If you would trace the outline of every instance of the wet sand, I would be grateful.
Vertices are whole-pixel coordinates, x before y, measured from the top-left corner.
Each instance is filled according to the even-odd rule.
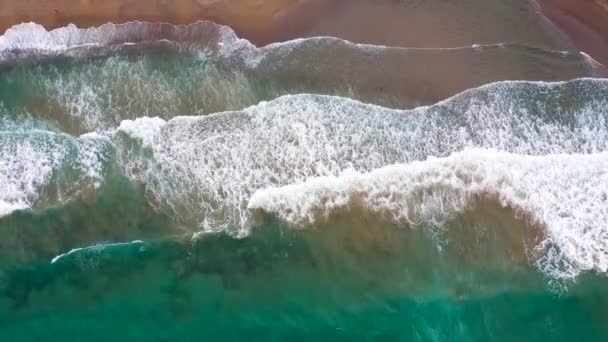
[[[17,23],[34,21],[50,28],[73,23],[79,26],[95,26],[108,22],[122,22],[135,20],[150,21],[166,21],[174,23],[188,23],[201,19],[210,19],[233,27],[255,40],[265,43],[272,41],[289,39],[296,36],[331,35],[359,42],[400,46],[423,47],[456,47],[473,43],[486,44],[526,40],[553,46],[560,38],[541,23],[531,4],[526,0],[506,3],[498,0],[461,1],[456,3],[437,0],[404,2],[391,0],[208,0],[149,0],[144,1],[110,0],[30,0],[12,1],[0,1],[0,31]]]
[[[542,9],[543,13],[558,26],[560,30],[567,34],[579,49],[587,53],[604,65],[608,65],[608,0],[537,0]]]
[[[284,25],[285,29],[277,30],[279,34],[274,40],[283,40],[295,36],[300,37],[321,36],[326,35],[340,37],[354,42],[392,46],[427,48],[439,48],[469,46],[477,44],[517,43],[550,49],[566,50],[571,47],[564,35],[539,14],[537,8],[529,0],[506,1],[497,0],[451,1],[440,0],[418,1],[405,1],[383,0],[379,1],[361,0],[308,0],[285,11],[277,19],[279,25]]]

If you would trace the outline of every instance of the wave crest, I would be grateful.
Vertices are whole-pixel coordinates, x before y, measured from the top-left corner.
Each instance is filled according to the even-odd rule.
[[[536,247],[539,267],[548,274],[558,277],[573,277],[583,271],[592,270],[603,272],[608,271],[608,229],[605,224],[608,219],[607,201],[608,187],[608,154],[525,156],[488,150],[468,150],[443,158],[435,158],[420,162],[389,166],[367,173],[349,172],[337,177],[323,177],[300,184],[258,191],[251,197],[248,208],[274,214],[289,222],[300,225],[326,220],[336,211],[355,205],[402,223],[414,226],[429,224],[442,226],[457,214],[462,212],[480,197],[495,199],[504,207],[511,207],[532,220],[531,224],[543,227],[546,238]]]
[[[157,202],[182,217],[201,223],[203,229],[216,230],[215,216],[223,229],[248,231],[250,216],[246,208],[248,199],[255,191],[268,187],[287,185],[320,176],[335,176],[348,169],[366,172],[394,163],[406,163],[425,159],[429,156],[444,157],[469,147],[490,148],[521,154],[590,153],[604,151],[608,145],[608,130],[605,98],[601,89],[607,85],[606,81],[582,80],[565,84],[500,83],[467,92],[443,103],[410,111],[398,111],[364,104],[343,98],[306,95],[288,96],[238,112],[227,112],[204,117],[179,117],[154,126],[154,134],[141,136],[132,130],[119,129],[117,135],[148,142],[143,150],[119,148],[120,159],[133,179],[144,182]],[[570,102],[573,96],[577,98],[576,105]]]

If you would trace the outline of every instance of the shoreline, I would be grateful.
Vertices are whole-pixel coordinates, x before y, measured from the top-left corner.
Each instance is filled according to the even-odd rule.
[[[95,27],[111,22],[116,24],[134,21],[155,22],[165,22],[173,24],[188,24],[202,20],[209,20],[232,28],[245,38],[252,39],[265,36],[272,27],[274,15],[299,2],[299,0],[263,0],[263,6],[259,0],[141,0],[137,1],[119,0],[106,0],[102,1],[88,0],[8,0],[0,2],[0,33],[2,34],[9,28],[20,23],[35,22],[50,30],[72,24],[80,28],[89,27]]]
[[[23,22],[36,22],[49,29],[65,26],[72,23],[79,27],[99,26],[107,22],[120,23],[132,21],[167,22],[175,24],[187,24],[200,20],[210,20],[219,24],[230,26],[241,36],[259,45],[296,38],[308,34],[323,34],[323,30],[327,30],[330,36],[333,29],[321,28],[320,32],[306,32],[307,28],[313,27],[321,13],[328,13],[331,23],[331,13],[339,9],[343,1],[330,2],[326,0],[152,0],[145,1],[107,0],[102,2],[91,0],[9,0],[0,2],[0,33],[4,33],[6,29]],[[529,0],[538,8],[539,16],[543,17],[571,41],[572,45],[591,56],[603,65],[608,65],[608,0]],[[359,31],[352,34],[376,44],[407,46],[398,44],[399,38],[394,38],[394,42],[372,42],[386,35],[371,27],[371,32]],[[425,39],[442,41],[437,32],[430,32]],[[411,46],[423,44],[425,40],[421,38],[422,42],[415,42],[408,38],[400,38]],[[401,34],[407,36],[411,30],[407,29],[401,33],[392,32],[393,37],[397,37]],[[378,21],[371,12],[367,10],[370,22]],[[357,13],[355,19],[360,20],[366,14]],[[339,24],[347,28],[350,24],[343,21]],[[391,14],[390,10],[381,13]]]

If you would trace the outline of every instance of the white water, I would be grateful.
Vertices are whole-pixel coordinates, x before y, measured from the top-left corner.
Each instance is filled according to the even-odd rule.
[[[606,152],[608,145],[608,81],[586,79],[570,83],[504,82],[471,90],[433,106],[401,111],[369,105],[343,98],[308,95],[287,96],[237,112],[220,113],[204,117],[180,117],[169,120],[144,118],[123,121],[110,137],[117,146],[117,156],[125,173],[135,181],[142,182],[160,210],[166,211],[198,230],[209,231],[225,230],[240,236],[248,234],[252,221],[251,210],[265,210],[294,223],[311,222],[338,208],[349,205],[353,198],[362,198],[370,209],[389,213],[398,221],[441,223],[446,217],[462,209],[473,194],[488,193],[497,196],[503,203],[531,214],[546,228],[547,239],[539,247],[545,257],[538,260],[540,268],[555,277],[572,277],[585,270],[607,271],[606,242],[605,214]],[[272,45],[259,49],[236,37],[231,30],[205,23],[211,30],[208,35],[195,28],[172,26],[176,40],[197,40],[203,36],[209,43],[205,51],[242,66],[280,72],[300,62],[299,57],[279,67],[272,61],[283,60],[309,45],[315,47],[306,58],[319,56],[313,52],[338,42],[338,48],[357,48],[363,61],[383,50],[396,54],[412,50],[358,45],[330,38],[315,38]],[[61,144],[48,150],[39,150],[33,145],[19,144],[19,148],[6,148],[0,160],[0,184],[7,190],[0,197],[1,211],[33,207],[41,192],[65,164],[67,154]],[[132,23],[85,30],[69,27],[49,32],[33,24],[13,28],[0,38],[0,54],[18,49],[44,50],[51,53],[85,45],[122,44],[157,39],[158,27],[150,24]],[[92,166],[83,174],[99,176],[103,163],[94,152],[71,157]],[[95,90],[83,93],[83,104],[88,105],[96,95]],[[124,138],[141,144],[141,151],[124,144]],[[323,70],[312,68],[311,72],[323,75]],[[441,158],[423,162],[429,155]]]
[[[541,155],[561,153],[596,153],[608,150],[608,109],[603,88],[608,85],[605,81],[581,80],[574,83],[546,84],[523,82],[499,83],[467,92],[434,106],[408,111],[391,110],[342,98],[309,95],[287,96],[237,112],[220,113],[205,117],[179,117],[166,122],[157,122],[149,130],[148,119],[128,123],[128,127],[141,124],[142,130],[118,129],[117,134],[124,134],[145,142],[146,150],[154,155],[126,153],[121,158],[127,174],[134,180],[143,182],[159,207],[204,231],[227,230],[240,235],[247,235],[251,224],[251,213],[247,207],[252,194],[259,190],[301,182],[320,176],[337,176],[349,169],[366,172],[392,164],[424,160],[429,156],[443,157],[468,148],[489,148],[525,155]],[[567,102],[570,96],[577,96],[577,106],[562,110],[560,101]],[[597,92],[588,92],[593,87]]]
[[[489,150],[466,150],[443,158],[432,158],[425,161],[387,166],[367,173],[351,171],[338,176],[321,177],[297,184],[257,191],[250,199],[248,208],[266,211],[294,224],[310,224],[326,218],[337,210],[359,204],[371,211],[389,216],[395,221],[414,225],[429,223],[441,226],[446,220],[463,211],[478,197],[497,199],[503,205],[524,213],[545,229],[545,239],[536,249],[541,258],[536,261],[540,269],[555,278],[571,278],[584,271],[607,272],[608,265],[608,153],[588,154],[560,154],[541,156],[527,156]]]
[[[90,134],[77,139],[66,135],[34,130],[21,132],[0,132],[0,189],[0,217],[9,214],[15,210],[32,208],[41,200],[46,199],[56,203],[64,203],[81,190],[86,182],[90,182],[95,186],[102,184],[104,160],[108,155],[108,141],[106,137]],[[51,186],[55,188],[54,194],[48,199],[47,189]]]

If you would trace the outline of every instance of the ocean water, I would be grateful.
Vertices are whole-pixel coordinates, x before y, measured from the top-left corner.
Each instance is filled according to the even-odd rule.
[[[583,53],[521,43],[504,43],[442,48],[409,48],[358,44],[332,37],[312,37],[258,47],[239,37],[228,27],[202,21],[188,26],[136,23],[81,29],[71,26],[48,32],[38,24],[19,24],[0,36],[0,246],[0,337],[2,341],[38,341],[48,337],[60,341],[340,340],[347,341],[559,341],[608,339],[608,80],[601,78],[603,67]]]

